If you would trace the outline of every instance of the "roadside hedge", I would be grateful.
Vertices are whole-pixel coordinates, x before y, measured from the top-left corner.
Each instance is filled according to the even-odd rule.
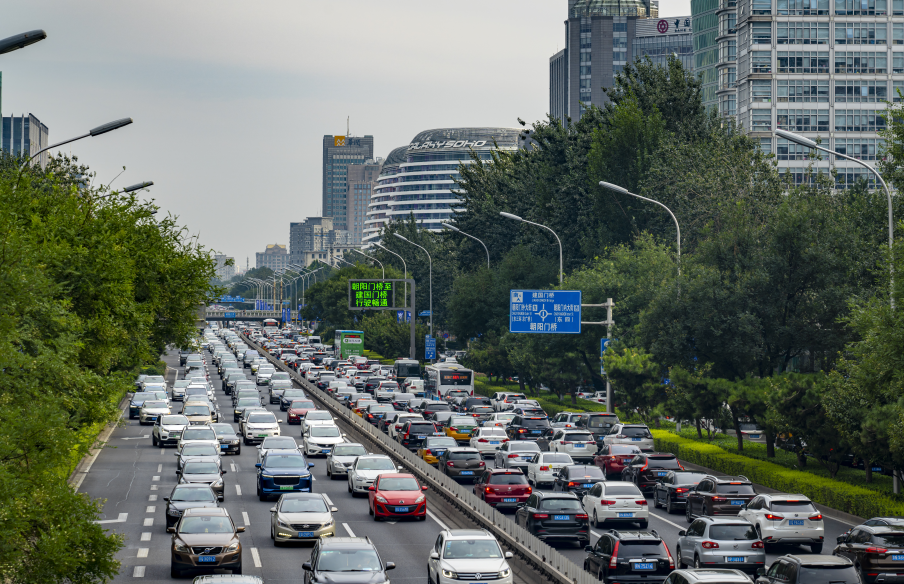
[[[542,393],[538,396],[532,396],[526,393],[527,399],[536,399],[545,412],[550,416],[565,411],[605,411],[605,406],[601,404],[587,400],[577,399],[577,405],[571,405],[570,398],[560,400],[552,393]],[[491,384],[486,377],[479,374],[475,379],[475,393],[491,398],[496,392],[505,391],[516,392],[520,391],[519,385],[513,383],[501,385]]]
[[[848,513],[866,518],[878,516],[904,516],[904,503],[874,491],[804,472],[788,469],[773,463],[754,459],[731,453],[715,445],[701,443],[683,438],[664,430],[651,429],[654,438],[656,450],[675,454],[679,459],[730,475],[743,475],[753,482],[783,492],[804,494],[815,502]]]

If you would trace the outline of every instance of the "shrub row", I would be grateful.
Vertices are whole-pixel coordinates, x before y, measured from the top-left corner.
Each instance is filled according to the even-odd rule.
[[[782,492],[803,494],[815,502],[840,511],[867,518],[878,516],[899,516],[904,514],[904,504],[877,492],[831,479],[796,470],[788,469],[773,463],[754,459],[731,453],[715,445],[704,444],[683,438],[667,431],[652,429],[656,450],[675,454],[679,459],[730,475],[743,475],[753,482]]]
[[[547,414],[551,416],[563,411],[605,411],[605,406],[597,403],[586,400],[578,399],[576,406],[570,404],[570,397],[560,401],[554,394],[543,393],[539,396],[531,396],[527,394],[528,399],[536,399]],[[490,384],[485,377],[477,377],[475,380],[475,393],[489,397],[500,391],[520,391],[518,384],[496,385]]]

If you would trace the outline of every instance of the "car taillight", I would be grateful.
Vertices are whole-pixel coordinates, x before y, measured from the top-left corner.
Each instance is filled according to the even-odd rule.
[[[764,549],[764,543],[761,541],[757,541],[752,544],[752,548],[755,549]]]
[[[873,547],[868,547],[865,551],[866,553],[885,554],[889,551],[885,548]]]
[[[628,436],[621,434],[617,435],[616,434],[615,438],[620,439],[628,438],[626,437]]]
[[[705,549],[717,549],[720,547],[718,543],[711,541],[702,541],[701,546]]]
[[[533,513],[532,516],[533,519],[546,519],[550,516],[549,515],[544,513]]]
[[[480,443],[488,443],[489,441],[483,438],[479,438],[478,441]]]
[[[606,505],[608,506],[617,504],[615,500],[600,500],[600,504],[602,505]]]
[[[647,501],[645,499],[643,500],[637,500],[636,499],[635,504],[640,505],[647,505]]]
[[[478,464],[479,467],[481,467],[485,466],[485,462],[484,461],[480,461]]]
[[[490,487],[486,487],[485,490],[486,493],[491,493],[493,492],[491,488]]]
[[[669,566],[671,570],[675,570],[675,564],[674,560],[666,543],[664,541],[663,543],[663,547],[665,548],[669,558]]]
[[[369,419],[370,418],[373,418],[373,414],[368,414]]]
[[[520,456],[517,454],[510,454],[509,453],[508,458],[517,458]]]
[[[713,502],[723,502],[727,500],[727,498],[723,497],[713,497]],[[769,517],[767,514],[767,518]]]
[[[449,430],[451,432],[453,432],[458,433],[458,429],[454,427],[450,427]]]
[[[677,461],[676,461],[678,465],[681,470],[685,470],[685,469],[681,463]]]
[[[520,433],[524,433],[525,431],[525,429],[519,429],[518,432]]]
[[[616,541],[610,561],[609,568],[612,569],[617,569],[617,560],[619,545],[620,542]]]
[[[548,466],[541,466],[540,469],[542,471],[549,471],[550,469],[550,467]]]
[[[808,517],[809,520],[817,521],[821,521],[823,518],[822,514],[818,514],[813,516]]]
[[[589,518],[587,514],[577,514],[576,517],[576,519],[582,520],[586,520]]]
[[[767,519],[780,521],[784,519],[784,517],[779,515],[769,513],[764,516]]]
[[[569,482],[568,485],[570,487],[576,486],[580,483],[573,482]]]
[[[450,461],[447,461],[447,466],[452,467],[454,466],[454,462]]]
[[[676,491],[676,493],[680,493],[689,492],[689,489],[683,488],[677,488]]]
[[[569,445],[573,444],[573,442],[567,441],[562,441],[561,444],[565,445]]]

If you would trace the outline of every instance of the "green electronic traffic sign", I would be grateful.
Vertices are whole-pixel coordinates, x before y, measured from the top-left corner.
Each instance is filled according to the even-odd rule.
[[[394,294],[395,280],[349,280],[349,310],[383,310],[396,308]]]

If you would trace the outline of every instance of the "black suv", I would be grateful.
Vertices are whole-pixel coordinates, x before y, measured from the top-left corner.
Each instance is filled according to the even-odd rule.
[[[400,444],[412,450],[417,450],[427,437],[444,435],[441,431],[440,427],[436,426],[433,422],[416,420],[412,420],[407,422],[397,434],[397,438]]]
[[[364,392],[373,394],[375,390],[380,384],[380,382],[386,380],[386,377],[378,376],[370,376],[366,381],[363,386],[363,390]]]
[[[553,486],[553,491],[572,492],[581,497],[593,487],[596,483],[605,481],[606,477],[602,469],[594,465],[570,465],[563,468],[557,473]]]
[[[549,420],[547,416],[516,415],[506,429],[509,440],[529,440],[536,441],[543,433],[545,429],[549,427]]]
[[[383,562],[375,546],[369,537],[331,537],[319,539],[315,544],[309,561],[302,564],[304,575],[304,584],[311,584],[317,582],[334,582],[338,576],[344,584],[368,584],[372,582],[384,582],[390,580],[385,572],[396,568],[393,562]]]
[[[518,508],[515,514],[515,522],[542,541],[548,541],[552,540],[577,542],[586,545],[590,542],[589,518],[577,496],[572,493],[552,493],[537,491],[532,493],[525,503]]]
[[[861,580],[859,572],[852,562],[846,558],[832,556],[807,554],[805,555],[787,555],[779,557],[767,570],[761,568],[757,570],[756,584],[807,584],[823,582],[835,584],[858,584],[871,580]]]
[[[643,582],[649,584],[663,582],[675,568],[674,560],[666,545],[655,530],[647,531],[624,531],[608,530],[601,534],[595,545],[584,547],[587,553],[583,568],[604,582]]]
[[[602,444],[603,439],[609,432],[614,424],[620,423],[618,416],[614,414],[595,412],[597,413],[583,413],[575,422],[576,426],[590,431],[593,435],[598,444]]]
[[[635,456],[623,469],[621,480],[634,483],[640,490],[646,494],[653,491],[660,480],[668,475],[670,470],[685,470],[673,453],[643,453]]]
[[[702,479],[695,488],[688,492],[685,507],[685,516],[688,523],[692,522],[696,517],[717,515],[724,516],[738,515],[742,507],[755,497],[756,493],[751,482],[745,477],[741,475],[735,477],[729,476],[721,476],[717,477],[709,475]]]

